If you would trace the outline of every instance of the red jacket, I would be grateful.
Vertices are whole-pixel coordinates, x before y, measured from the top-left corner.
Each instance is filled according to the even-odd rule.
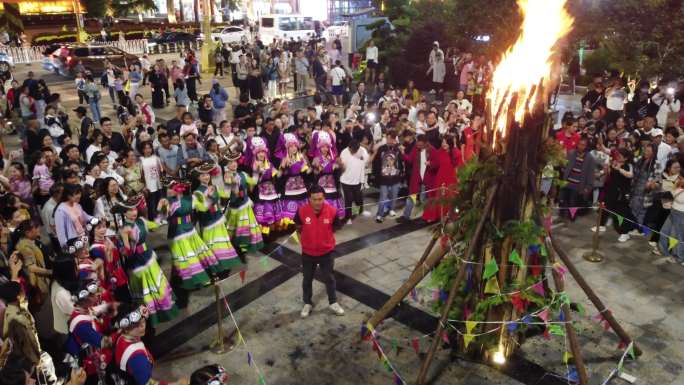
[[[322,256],[334,250],[336,243],[334,235],[333,226],[337,213],[336,209],[324,202],[320,213],[317,216],[312,206],[308,203],[298,209],[297,222],[301,224],[300,235],[300,241],[302,248],[302,253],[314,257]]]
[[[420,193],[420,185],[425,184],[425,189],[428,190],[434,187],[435,180],[439,165],[436,149],[432,145],[428,144],[425,148],[427,152],[427,158],[428,164],[422,179],[420,173],[420,153],[418,150],[417,145],[414,145],[410,153],[405,155],[404,156],[406,171],[410,173],[409,186],[409,194],[416,194]]]

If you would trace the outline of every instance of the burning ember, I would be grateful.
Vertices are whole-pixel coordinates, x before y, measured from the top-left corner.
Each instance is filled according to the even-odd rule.
[[[491,130],[496,133],[494,138],[501,139],[505,137],[509,110],[513,110],[516,121],[522,125],[526,112],[532,111],[537,100],[539,93],[549,89],[548,84],[551,74],[553,62],[552,57],[556,43],[570,31],[574,20],[568,13],[565,8],[567,0],[518,0],[518,4],[523,14],[522,32],[517,42],[504,54],[502,59],[494,71],[491,86],[487,93],[487,98],[490,108],[489,117]],[[538,87],[543,83],[545,87]]]

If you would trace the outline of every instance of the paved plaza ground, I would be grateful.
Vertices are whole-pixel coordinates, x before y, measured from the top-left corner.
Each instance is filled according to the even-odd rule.
[[[263,374],[266,385],[316,384],[355,385],[391,384],[394,380],[379,361],[369,342],[359,340],[360,326],[407,278],[429,240],[429,229],[415,222],[398,225],[392,219],[378,225],[372,218],[360,218],[338,232],[338,252],[335,269],[340,302],[347,315],[338,318],[327,311],[324,286],[316,281],[314,285],[316,308],[308,319],[300,319],[302,274],[298,263],[299,244],[285,237],[264,249],[265,254],[250,255],[244,283],[238,274],[221,283],[221,296],[225,295],[246,344],[221,355],[210,352],[209,345],[216,336],[216,307],[213,288],[205,288],[193,294],[188,312],[172,322],[161,326],[151,347],[157,358],[155,376],[169,381],[186,376],[203,364],[218,362],[231,374],[231,384],[257,384],[256,366]],[[590,212],[573,223],[557,222],[554,232],[577,268],[645,353],[636,361],[626,361],[623,371],[637,377],[637,384],[684,385],[684,307],[684,266],[661,263],[651,254],[645,239],[636,237],[625,243],[616,243],[617,235],[611,230],[601,235],[601,250],[607,258],[597,265],[583,260],[580,256],[591,248],[591,227],[595,221],[596,212]],[[440,349],[432,367],[432,384],[463,384],[563,384],[568,382],[556,376],[567,372],[561,358],[567,349],[564,337],[553,336],[550,340],[537,336],[527,340],[516,355],[501,369],[458,360],[451,360],[446,349]],[[393,365],[409,384],[415,379],[421,362],[409,343],[413,337],[420,337],[420,349],[424,354],[431,340],[425,336],[435,329],[436,317],[426,305],[406,299],[393,319],[388,319],[379,330],[382,345]],[[582,304],[587,311],[585,315],[572,314],[579,321],[580,341],[592,384],[600,384],[617,365],[621,355],[617,337],[592,319],[597,312],[568,274],[565,287],[572,301]],[[20,65],[16,76],[22,81],[29,67],[48,81],[52,92],[59,92],[66,107],[74,108],[77,102],[72,81],[47,74],[37,65],[28,67]],[[165,269],[170,269],[170,257],[165,237],[166,229],[162,228],[151,240]],[[107,95],[103,94],[103,111],[113,116]],[[156,113],[162,120],[173,116],[173,108]],[[230,318],[223,319],[226,332],[232,333],[235,328]],[[369,190],[366,201],[372,204],[377,195]],[[199,90],[206,91],[211,82],[206,78]],[[230,89],[231,102],[236,100],[235,88]],[[392,350],[392,339],[397,341],[397,351]],[[247,350],[253,359],[252,366],[248,364]],[[615,379],[612,384],[627,384],[623,380]],[[429,296],[432,289],[424,288],[423,294]],[[9,137],[8,147],[16,146]],[[149,87],[142,91],[149,96]]]

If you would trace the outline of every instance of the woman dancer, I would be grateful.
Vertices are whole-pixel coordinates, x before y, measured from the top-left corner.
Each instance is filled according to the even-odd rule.
[[[150,321],[153,326],[160,322],[169,321],[176,317],[178,310],[176,306],[173,292],[157,261],[157,257],[153,249],[148,246],[146,239],[149,231],[159,226],[138,216],[138,206],[143,196],[136,196],[128,199],[124,202],[118,202],[113,210],[124,215],[124,225],[119,232],[124,246],[122,251],[125,256],[125,267],[128,272],[129,286],[131,297],[137,302],[143,305],[150,311]]]
[[[306,204],[307,200],[307,191],[304,176],[311,173],[306,157],[300,152],[300,143],[294,134],[286,133],[284,136],[286,151],[286,155],[282,160],[280,167],[285,187],[282,202],[282,225],[289,225],[294,223],[294,219],[300,206]]]
[[[217,273],[229,273],[230,270],[240,265],[241,263],[236,252],[231,243],[226,225],[226,220],[219,204],[220,198],[229,198],[222,189],[219,191],[211,182],[212,174],[220,173],[218,166],[212,162],[204,162],[194,168],[192,173],[194,177],[193,184],[195,188],[193,192],[194,208],[198,213],[200,232],[202,239],[218,260]]]
[[[322,187],[325,193],[326,202],[337,210],[337,215],[340,220],[344,219],[345,215],[344,205],[338,188],[339,182],[339,173],[337,172],[339,168],[335,154],[332,150],[333,144],[331,136],[326,131],[321,131],[318,136],[317,145],[317,153],[312,162],[314,172],[317,176],[317,184]]]
[[[190,291],[198,289],[210,283],[210,275],[222,272],[217,258],[204,242],[195,229],[191,216],[196,203],[189,193],[190,185],[174,179],[170,184],[168,190],[169,198],[161,200],[160,205],[168,210],[168,233],[167,237],[170,241],[170,249],[173,265],[172,284],[178,297],[178,306],[186,309]]]
[[[252,149],[252,155],[254,159],[252,166],[252,176],[257,182],[256,203],[254,207],[254,212],[258,223],[261,227],[261,232],[266,235],[270,234],[270,229],[278,223],[282,218],[281,214],[280,197],[276,189],[275,179],[280,173],[269,160],[269,152],[265,141],[260,137],[253,137],[251,141]]]
[[[253,204],[249,196],[250,185],[253,185],[253,180],[247,176],[247,174],[238,170],[238,160],[242,155],[238,152],[228,151],[224,158],[227,163],[225,167],[224,176],[226,191],[230,195],[227,216],[227,224],[230,235],[239,255],[249,252],[255,252],[263,247],[262,234],[253,210]]]

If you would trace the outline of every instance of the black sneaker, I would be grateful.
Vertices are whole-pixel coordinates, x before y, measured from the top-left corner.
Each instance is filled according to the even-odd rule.
[[[396,218],[396,221],[399,223],[405,223],[409,221],[408,219],[403,216],[400,216]]]

